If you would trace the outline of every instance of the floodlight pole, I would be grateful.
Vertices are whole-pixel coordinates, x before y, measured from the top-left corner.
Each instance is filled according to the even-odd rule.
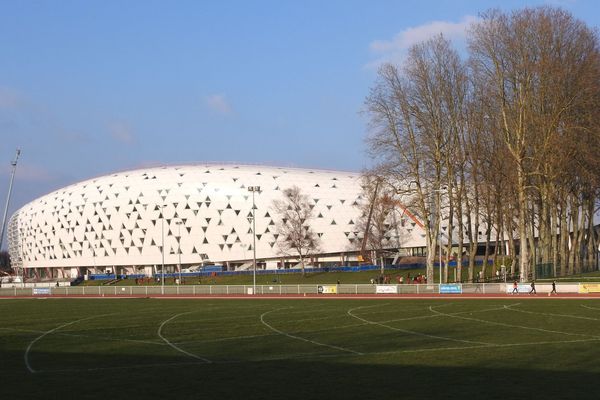
[[[21,240],[21,245],[20,258],[19,256],[21,263],[21,281],[24,288],[24,283],[25,279],[24,275],[25,271],[24,265],[25,257],[25,240],[23,232],[25,228],[21,227],[21,232],[20,236]]]
[[[161,256],[162,260],[161,275],[161,294],[164,295],[164,286],[165,274],[164,270],[165,266],[164,257],[164,218],[165,220],[164,213],[164,204],[163,204],[159,207],[161,207],[161,236],[162,240],[161,247]]]
[[[179,283],[180,285],[182,281],[181,272],[181,247],[180,243],[181,239],[181,226],[183,222],[181,221],[177,221],[176,224],[178,227],[178,261],[179,279]]]
[[[253,235],[253,295],[257,294],[256,293],[256,236],[256,223],[255,212],[256,208],[255,203],[255,192],[260,192],[260,186],[249,186],[248,189],[252,194],[252,215],[253,229],[252,227]]]
[[[96,246],[98,245],[94,244],[93,247],[90,243],[90,247],[93,253],[93,264],[94,270],[93,268],[94,274],[98,273],[98,271],[96,261]]]
[[[20,153],[20,149],[17,149],[14,161],[11,162],[12,169],[10,181],[9,186],[5,208],[2,221],[2,225],[0,231],[0,251],[2,248],[2,244],[6,225],[6,221],[12,190],[18,160]]]

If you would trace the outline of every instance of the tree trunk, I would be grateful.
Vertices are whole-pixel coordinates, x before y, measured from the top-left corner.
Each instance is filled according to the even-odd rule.
[[[527,244],[527,232],[526,209],[527,199],[525,191],[525,172],[520,164],[518,167],[518,182],[517,189],[519,204],[519,208],[518,227],[520,243],[519,254],[519,270],[521,282],[528,280],[529,270],[529,254]]]
[[[587,256],[586,263],[589,271],[596,263],[597,253],[598,251],[596,235],[594,229],[594,210],[595,198],[592,194],[587,201],[588,223],[586,231],[587,231]]]
[[[484,272],[484,277],[486,272],[489,258],[490,254],[491,229],[491,224],[488,219],[488,224],[486,228],[486,235],[485,250],[482,269]],[[492,264],[492,276],[494,276],[495,272],[495,266],[496,265]]]
[[[561,276],[565,276],[572,273],[571,267],[569,263],[570,259],[569,254],[570,254],[569,247],[570,238],[569,227],[568,211],[567,204],[566,200],[561,203],[560,220],[560,256]]]
[[[552,253],[553,275],[555,278],[557,275],[557,269],[559,261],[559,250],[558,245],[559,235],[559,231],[557,228],[559,227],[558,212],[558,205],[551,205],[550,228],[551,241]]]

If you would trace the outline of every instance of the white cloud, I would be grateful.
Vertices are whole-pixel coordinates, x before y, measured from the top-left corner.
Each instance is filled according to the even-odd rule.
[[[225,96],[226,95],[220,94],[214,94],[206,97],[205,102],[209,109],[216,112],[220,114],[227,115],[232,113],[232,108]]]
[[[125,144],[132,144],[135,140],[135,136],[130,126],[126,123],[122,121],[117,121],[109,125],[109,132],[112,138],[118,142]]]
[[[407,28],[397,34],[390,40],[377,40],[370,43],[370,50],[378,56],[376,60],[368,64],[368,67],[377,67],[383,63],[390,62],[398,64],[402,62],[408,49],[415,44],[425,41],[441,33],[447,39],[455,41],[464,41],[468,27],[480,19],[475,16],[467,15],[458,22],[442,21],[432,21],[422,25]]]

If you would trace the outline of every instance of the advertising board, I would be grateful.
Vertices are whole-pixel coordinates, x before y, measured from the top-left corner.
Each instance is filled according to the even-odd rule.
[[[530,284],[526,283],[518,283],[517,288],[518,293],[528,293],[531,289]],[[506,286],[506,292],[510,294],[514,293],[513,292],[513,284],[511,283],[507,283]]]
[[[336,294],[337,292],[337,285],[319,285],[318,288],[318,293],[321,294]]]
[[[462,285],[460,284],[440,284],[439,287],[439,293],[442,294],[461,294],[462,292]]]
[[[379,294],[397,294],[398,292],[398,287],[395,285],[377,285],[376,288],[376,293]]]
[[[600,284],[596,283],[580,283],[579,286],[579,293],[587,294],[588,293],[600,293]]]

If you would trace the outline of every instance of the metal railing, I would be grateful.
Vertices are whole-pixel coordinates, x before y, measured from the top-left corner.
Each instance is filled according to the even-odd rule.
[[[11,287],[0,287],[0,297],[72,297],[84,296],[97,297],[137,297],[184,296],[252,296],[252,285],[207,285],[151,286],[75,286],[43,287],[24,287],[16,284]],[[388,285],[366,284],[286,284],[256,285],[256,295],[301,295],[312,295],[335,296],[336,294],[347,295],[404,294],[430,294],[445,293],[482,294],[504,294],[512,290],[512,282],[507,283],[470,283],[441,285],[437,284],[396,284]],[[562,293],[577,293],[580,283],[561,283],[556,285]],[[543,293],[550,292],[552,284],[539,282],[536,286],[538,292]],[[521,292],[527,287],[523,284]]]

